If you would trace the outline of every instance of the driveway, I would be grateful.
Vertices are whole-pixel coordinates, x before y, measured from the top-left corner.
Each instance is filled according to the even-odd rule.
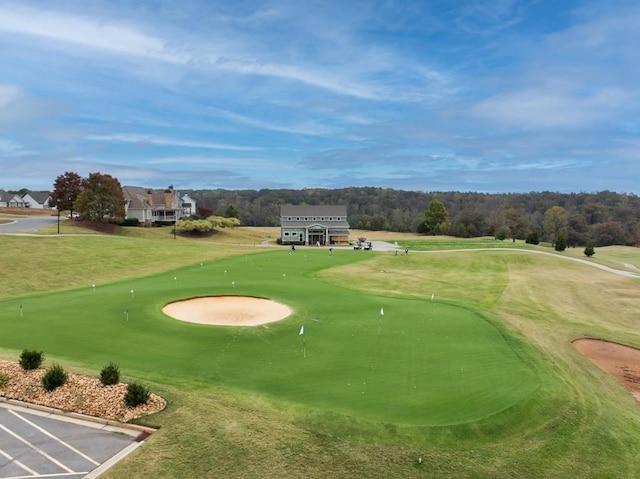
[[[0,403],[0,478],[4,479],[58,477],[76,479],[97,477],[113,464],[137,448],[149,434],[149,430],[110,425],[104,421],[94,421],[66,414],[54,413],[47,409],[25,408],[16,404]]]

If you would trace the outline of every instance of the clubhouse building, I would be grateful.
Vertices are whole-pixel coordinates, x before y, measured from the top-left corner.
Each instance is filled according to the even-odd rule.
[[[280,205],[280,212],[281,234],[280,239],[282,244],[318,245],[349,245],[349,224],[347,220],[347,207],[343,205],[288,205]]]

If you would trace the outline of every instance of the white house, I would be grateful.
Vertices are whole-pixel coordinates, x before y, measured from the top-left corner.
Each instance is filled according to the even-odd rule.
[[[50,203],[52,198],[50,192],[46,191],[29,191],[21,197],[24,202],[26,207],[37,209],[50,209],[51,207]]]
[[[186,216],[197,214],[196,202],[189,195],[185,193],[180,198],[182,205],[183,211]]]

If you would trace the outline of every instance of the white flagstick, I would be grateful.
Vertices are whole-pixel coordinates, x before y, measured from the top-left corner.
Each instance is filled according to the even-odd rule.
[[[435,293],[432,293],[431,298],[432,303],[435,299]]]
[[[130,294],[131,292],[132,299],[134,296],[134,289],[131,289]]]
[[[126,321],[128,321],[129,317],[128,309],[125,309],[125,313]]]
[[[384,315],[384,311],[382,307],[380,310],[380,319],[379,324],[378,335],[380,335],[381,330],[381,326],[382,318]]]
[[[304,334],[304,325],[302,325],[300,330],[299,335],[302,336],[303,346],[303,357],[306,358],[306,340]]]

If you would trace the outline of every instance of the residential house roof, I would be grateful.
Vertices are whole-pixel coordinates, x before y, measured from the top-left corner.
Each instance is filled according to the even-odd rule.
[[[48,191],[29,191],[23,195],[23,198],[28,195],[40,204],[43,205],[47,204],[48,201],[51,197],[51,193]]]
[[[320,225],[328,227],[337,228],[336,227],[349,229],[349,225],[347,221],[347,209],[345,205],[292,205],[289,204],[280,206],[280,212],[281,226],[292,227],[307,227],[315,225]]]

